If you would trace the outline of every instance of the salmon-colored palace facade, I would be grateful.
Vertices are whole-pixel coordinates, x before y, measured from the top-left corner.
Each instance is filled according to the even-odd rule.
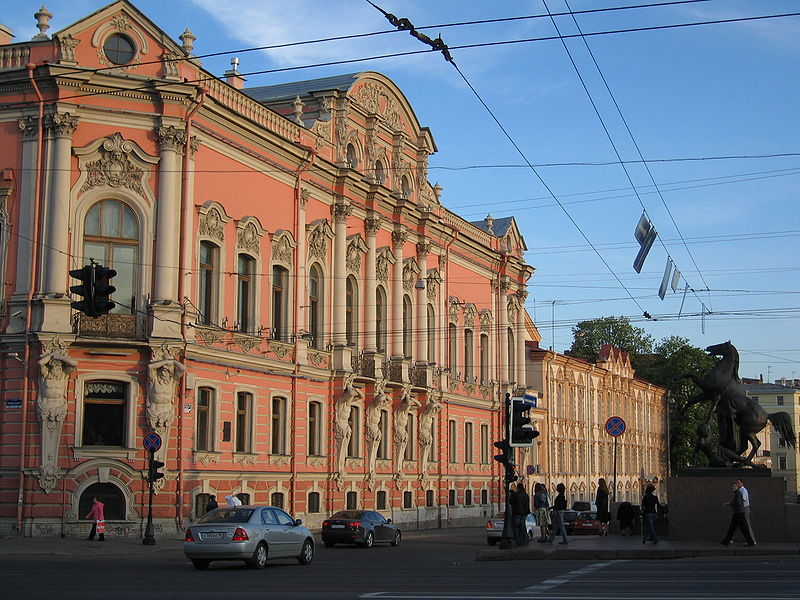
[[[505,393],[535,392],[526,388],[526,340],[539,340],[523,306],[533,268],[523,262],[524,242],[512,218],[467,222],[441,206],[441,189],[427,181],[427,161],[437,147],[399,89],[382,74],[366,72],[275,86],[247,88],[235,65],[220,81],[192,57],[195,38],[187,28],[177,44],[131,4],[120,0],[51,35],[47,9],[36,12],[39,33],[30,41],[13,43],[10,31],[0,25],[0,268],[3,274],[0,349],[0,530],[35,535],[84,535],[92,496],[103,499],[111,533],[140,536],[147,511],[145,434],[156,431],[164,441],[155,457],[167,463],[154,500],[156,532],[172,533],[203,513],[211,495],[237,494],[246,503],[277,504],[316,528],[329,513],[348,507],[378,509],[407,527],[479,523],[501,502],[500,470],[492,443],[501,437]],[[113,313],[93,319],[71,310],[70,272],[92,260],[116,270]]]

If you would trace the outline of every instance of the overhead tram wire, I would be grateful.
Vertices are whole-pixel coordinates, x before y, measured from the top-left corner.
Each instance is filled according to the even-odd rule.
[[[172,63],[218,57],[227,55],[288,48],[307,45],[364,38],[398,33],[398,29],[391,29],[378,31],[327,37],[301,41],[242,48],[168,59]],[[538,14],[492,19],[487,19],[423,26],[416,29],[446,28],[490,24],[545,18],[549,15]],[[651,4],[641,4],[576,11],[576,14],[587,14],[639,9],[706,2],[714,0],[674,0]],[[63,72],[62,75],[85,73],[102,73],[118,68],[114,66],[91,69],[83,69],[77,68]],[[140,62],[137,66],[162,64],[162,60]],[[28,79],[24,78],[17,80],[9,80],[5,83],[26,83]],[[570,13],[557,13],[564,16]]]
[[[630,172],[624,161],[592,94],[589,89],[579,68],[561,32],[555,17],[551,16],[551,21],[571,64],[612,148],[617,159],[625,174],[630,186],[634,193],[645,215],[649,216],[645,205],[634,182]],[[596,61],[595,65],[603,80],[606,85],[606,89],[611,97],[621,118],[625,121],[621,111]],[[674,266],[675,262],[663,240],[659,235],[659,242],[667,255],[668,259]],[[644,159],[630,129],[627,128],[628,133],[639,153],[640,159]],[[654,179],[650,173],[652,182],[665,205],[662,195]],[[696,298],[703,304],[692,286],[688,286]],[[581,38],[584,42],[594,60],[594,57],[585,38]],[[546,0],[542,0],[546,9],[550,13],[549,5]],[[681,238],[682,236],[673,218],[672,220]],[[699,272],[699,268],[693,259],[694,266]],[[703,280],[704,285],[708,287],[707,283]]]
[[[617,101],[616,97],[612,91],[596,58],[586,38],[582,37],[583,42],[611,99],[646,170],[650,179],[686,250],[700,278],[705,286],[709,288],[702,271],[699,267],[693,254],[686,243],[683,235],[661,191],[634,135]],[[583,33],[575,15],[572,13],[572,19],[579,33]],[[713,311],[710,291],[708,295],[709,305],[709,310]],[[665,251],[669,254],[662,238],[660,242]],[[564,0],[568,10],[572,12],[568,0]]]
[[[800,12],[774,14],[701,21],[663,25],[647,26],[564,35],[564,39],[588,36],[612,35],[674,29],[678,28],[753,21],[759,20],[800,16]],[[352,59],[346,59],[303,65],[270,69],[241,73],[242,76],[262,75],[306,69],[357,63],[423,54],[439,51],[431,48],[420,50],[392,53]],[[510,40],[449,46],[449,50],[481,48],[517,44],[560,40],[558,35]],[[145,86],[134,88],[125,88],[124,93],[135,91],[152,91],[153,87],[174,86],[176,82],[161,82],[151,81]],[[113,95],[124,92],[120,91],[101,91],[60,97],[59,101],[102,95]],[[0,105],[0,109],[11,107],[37,104],[38,100],[25,100]],[[220,77],[210,77],[184,81],[183,84],[200,84],[205,81],[220,80]],[[82,69],[74,72],[91,72],[93,69]]]

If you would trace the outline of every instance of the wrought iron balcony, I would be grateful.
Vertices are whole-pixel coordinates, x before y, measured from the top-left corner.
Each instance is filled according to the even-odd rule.
[[[140,315],[120,314],[113,313],[94,318],[87,316],[77,312],[73,317],[73,332],[80,337],[144,340],[147,338],[145,324],[145,317]]]

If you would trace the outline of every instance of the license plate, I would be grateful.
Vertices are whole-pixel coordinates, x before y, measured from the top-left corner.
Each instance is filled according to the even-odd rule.
[[[222,532],[210,532],[202,534],[202,539],[205,541],[214,541],[223,540],[226,535]]]
[[[330,528],[340,529],[344,529],[345,525],[341,524],[334,524],[330,526],[332,527]]]
[[[583,523],[582,526],[587,527],[591,527],[594,525],[590,523]]]

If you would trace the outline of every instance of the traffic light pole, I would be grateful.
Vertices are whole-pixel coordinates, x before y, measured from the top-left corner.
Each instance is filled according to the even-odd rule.
[[[510,393],[505,393],[505,410],[503,411],[505,415],[505,443],[503,450],[505,456],[504,465],[505,472],[504,476],[505,508],[503,529],[499,545],[499,549],[510,549],[515,547],[515,538],[513,530],[513,514],[509,497],[509,490],[510,486],[516,479],[514,473],[513,450],[508,443],[510,439],[510,420],[509,418],[511,399]]]
[[[156,543],[154,532],[154,528],[152,516],[152,504],[154,492],[154,487],[152,478],[150,475],[153,471],[152,467],[154,459],[154,450],[149,450],[148,475],[148,485],[149,489],[148,512],[147,522],[144,536],[142,541],[143,545],[155,545]]]

